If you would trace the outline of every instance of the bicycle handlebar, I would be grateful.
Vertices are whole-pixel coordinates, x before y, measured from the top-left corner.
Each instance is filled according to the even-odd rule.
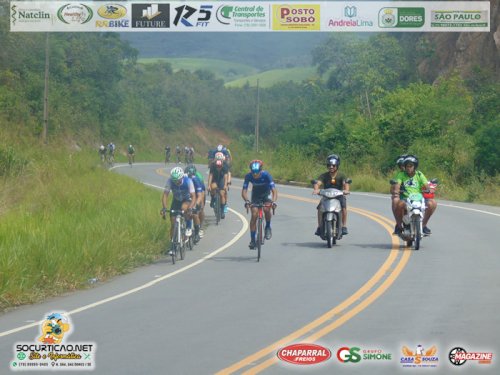
[[[248,209],[253,207],[257,208],[272,207],[273,216],[275,214],[275,210],[277,206],[277,205],[275,202],[257,203],[246,202],[245,205],[244,205],[248,214]]]

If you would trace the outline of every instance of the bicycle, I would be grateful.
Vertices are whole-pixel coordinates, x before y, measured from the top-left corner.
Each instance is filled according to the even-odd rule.
[[[218,225],[221,220],[221,205],[220,200],[221,202],[220,194],[220,190],[221,189],[217,188],[215,190],[215,196],[212,197],[212,203],[216,220],[216,225]]]
[[[108,155],[107,160],[108,167],[110,168],[114,166],[114,156],[115,155],[112,154]]]
[[[266,202],[255,203],[251,203],[247,202],[245,206],[247,213],[249,208],[253,208],[254,207],[258,209],[257,223],[256,232],[257,258],[257,262],[259,262],[261,257],[261,247],[264,243],[265,239],[264,234],[264,227],[263,229],[264,222],[263,217],[264,219],[264,207],[272,207],[272,212],[274,216],[275,213],[276,203]]]
[[[130,154],[129,152],[128,157],[128,161],[131,168],[132,166],[133,162],[134,163],[135,156],[134,154]]]
[[[172,258],[172,262],[174,265],[178,256],[182,260],[184,260],[185,254],[185,248],[186,242],[185,230],[186,226],[184,216],[184,210],[170,210],[171,215],[173,215],[175,221],[173,233],[171,243],[169,254]],[[165,212],[166,210],[162,211]],[[191,236],[188,237],[191,238]]]

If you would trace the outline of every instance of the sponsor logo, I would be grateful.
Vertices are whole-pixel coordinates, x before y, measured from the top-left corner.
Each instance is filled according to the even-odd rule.
[[[363,361],[367,360],[372,361],[385,361],[392,360],[392,355],[391,353],[387,353],[380,349],[363,349],[362,352],[362,359]]]
[[[488,27],[489,17],[487,10],[477,11],[464,11],[460,10],[454,11],[441,11],[431,10],[431,27]]]
[[[27,8],[20,8],[15,4],[11,6],[11,19],[12,25],[16,25],[17,22],[22,23],[40,23],[44,22],[49,21],[53,24],[53,18],[51,14],[43,10],[36,8],[29,7]]]
[[[322,346],[314,344],[293,344],[279,350],[277,353],[278,358],[283,361],[294,364],[301,365],[308,365],[317,364],[325,361],[331,358],[331,351],[328,349]]]
[[[100,7],[97,12],[100,17],[107,19],[119,19],[125,17],[127,13],[127,9],[123,6],[118,4],[109,4]]]
[[[372,27],[374,23],[372,20],[362,18],[358,17],[358,8],[355,6],[345,6],[343,10],[342,18],[333,18],[328,21],[328,27],[336,28],[337,27]]]
[[[480,364],[491,364],[493,356],[493,352],[468,352],[463,348],[459,347],[455,347],[450,350],[448,358],[452,364],[456,366],[460,366],[464,364],[469,360],[476,361]]]
[[[299,4],[287,5],[281,5],[273,4],[273,30],[298,30],[302,31],[313,30],[320,30],[320,4],[309,4],[303,5]]]
[[[340,362],[344,363],[353,362],[351,363],[356,363],[360,362],[361,358],[361,356],[359,353],[361,349],[358,347],[351,347],[353,348],[345,347],[341,347],[337,352],[337,358]]]
[[[260,5],[251,5],[247,6],[233,5],[221,5],[216,12],[216,18],[219,23],[225,25],[230,25],[238,27],[267,27],[268,15],[265,8]]]
[[[178,26],[182,25],[186,27],[206,27],[209,25],[211,18],[213,5],[200,5],[199,9],[192,7],[188,5],[182,5],[175,8],[175,16],[173,21],[173,25]]]
[[[60,21],[66,24],[83,24],[88,23],[92,19],[93,15],[93,10],[88,6],[84,4],[67,4],[57,10],[57,16]]]
[[[65,371],[82,369],[89,370],[95,370],[95,364],[94,360],[96,349],[95,343],[87,342],[66,342],[67,338],[72,332],[73,326],[68,316],[64,313],[56,312],[47,315],[46,319],[42,323],[40,327],[40,335],[33,342],[19,342],[14,345],[14,358],[10,364],[11,370],[50,370],[54,371],[61,370]]]
[[[97,14],[101,17],[106,19],[104,20],[96,20],[95,23],[96,27],[109,28],[128,28],[130,25],[130,19],[123,19],[127,14],[127,10],[124,6],[117,4],[109,4],[102,6],[98,9]]]
[[[170,4],[148,3],[142,3],[140,4],[132,4],[132,28],[170,28]]]
[[[425,20],[425,8],[382,8],[379,12],[379,27],[384,28],[419,28],[424,26]]]
[[[402,351],[403,356],[400,358],[400,362],[404,367],[415,368],[422,368],[437,367],[439,360],[437,353],[437,347],[433,346],[429,349],[426,350],[422,345],[417,345],[416,350],[414,351],[410,350],[407,346],[403,346]]]

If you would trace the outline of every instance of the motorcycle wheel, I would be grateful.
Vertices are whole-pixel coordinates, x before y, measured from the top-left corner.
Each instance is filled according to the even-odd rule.
[[[415,237],[414,246],[415,250],[419,250],[420,246],[421,237],[421,227],[420,222],[417,222],[415,226]]]
[[[334,243],[335,245],[335,240],[332,233],[332,222],[328,221],[326,221],[324,225],[325,225],[325,234],[328,248],[331,248]]]

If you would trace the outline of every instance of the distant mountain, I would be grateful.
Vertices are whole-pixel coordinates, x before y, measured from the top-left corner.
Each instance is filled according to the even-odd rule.
[[[177,33],[121,33],[122,39],[129,41],[131,45],[139,51],[141,57],[194,57],[226,60],[251,65],[262,70],[287,67],[304,66],[311,65],[311,50],[328,38],[329,33],[219,33],[212,32],[196,33]]]

